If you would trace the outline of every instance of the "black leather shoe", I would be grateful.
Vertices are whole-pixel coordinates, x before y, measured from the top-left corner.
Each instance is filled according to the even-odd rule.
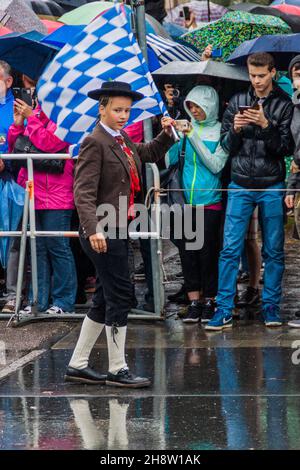
[[[65,382],[74,382],[86,384],[101,384],[105,385],[107,377],[107,374],[101,374],[95,371],[91,367],[87,367],[83,369],[76,369],[72,367],[68,366],[64,378]]]
[[[152,384],[148,378],[137,377],[133,374],[127,369],[122,369],[116,374],[108,373],[106,383],[106,385],[130,388],[141,388],[150,386]]]

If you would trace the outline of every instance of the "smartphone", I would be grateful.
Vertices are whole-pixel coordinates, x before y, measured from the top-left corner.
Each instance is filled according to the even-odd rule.
[[[186,21],[189,21],[190,19],[190,10],[188,6],[183,6],[183,15]]]
[[[180,132],[184,132],[184,131],[189,129],[190,125],[188,120],[184,119],[180,120],[175,120],[175,124],[176,130]]]
[[[246,106],[240,105],[239,107],[239,111],[242,115],[244,111],[247,110],[253,109],[258,110],[259,108],[259,104],[257,103],[253,104],[255,105],[250,106]]]
[[[223,53],[222,48],[215,48],[217,49],[213,49],[211,55],[211,57],[216,57],[214,58],[222,57]]]
[[[20,99],[30,106],[32,106],[32,101],[31,90],[26,88],[16,88],[16,87],[12,89],[13,94],[15,99]]]

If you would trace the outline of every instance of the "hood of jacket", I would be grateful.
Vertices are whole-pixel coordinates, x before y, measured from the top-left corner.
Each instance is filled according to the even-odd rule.
[[[200,123],[205,126],[214,126],[218,122],[219,106],[219,98],[217,93],[215,89],[210,86],[201,85],[193,88],[189,93],[186,98],[184,102],[184,107],[187,113],[191,117],[191,121],[194,127],[196,123],[199,127],[200,122],[195,119],[187,106],[187,102],[193,102],[198,106],[202,108],[206,115],[206,119]]]
[[[300,55],[296,55],[298,56],[295,56],[292,60],[289,65],[288,72],[290,78],[292,81],[292,69],[296,63],[300,63]]]

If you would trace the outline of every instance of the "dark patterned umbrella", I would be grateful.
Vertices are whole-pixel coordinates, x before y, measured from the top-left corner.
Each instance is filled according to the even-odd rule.
[[[0,0],[0,23],[11,30],[17,32],[27,32],[33,30],[37,31],[43,34],[47,34],[47,29],[36,15],[29,6],[24,0]]]
[[[271,34],[287,34],[291,32],[290,27],[283,21],[279,18],[272,16],[255,15],[244,12],[237,11],[225,14],[221,19],[211,23],[199,29],[189,32],[181,37],[184,41],[196,47],[201,53],[208,44],[212,44],[214,48],[222,48],[222,56],[220,60],[225,61],[236,48],[245,41],[264,35]]]
[[[281,10],[275,7],[273,7],[251,3],[238,3],[240,4],[231,5],[228,10],[237,11],[235,10],[247,12],[254,14],[275,16],[279,17],[289,25],[294,33],[300,33],[300,16],[292,14],[288,14]]]

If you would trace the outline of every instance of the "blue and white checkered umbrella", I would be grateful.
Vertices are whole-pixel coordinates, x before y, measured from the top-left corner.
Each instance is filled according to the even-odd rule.
[[[161,65],[162,66],[173,61],[188,61],[195,62],[200,61],[199,54],[192,49],[184,45],[177,43],[177,42],[160,37],[153,34],[147,34],[147,43],[155,53]]]

